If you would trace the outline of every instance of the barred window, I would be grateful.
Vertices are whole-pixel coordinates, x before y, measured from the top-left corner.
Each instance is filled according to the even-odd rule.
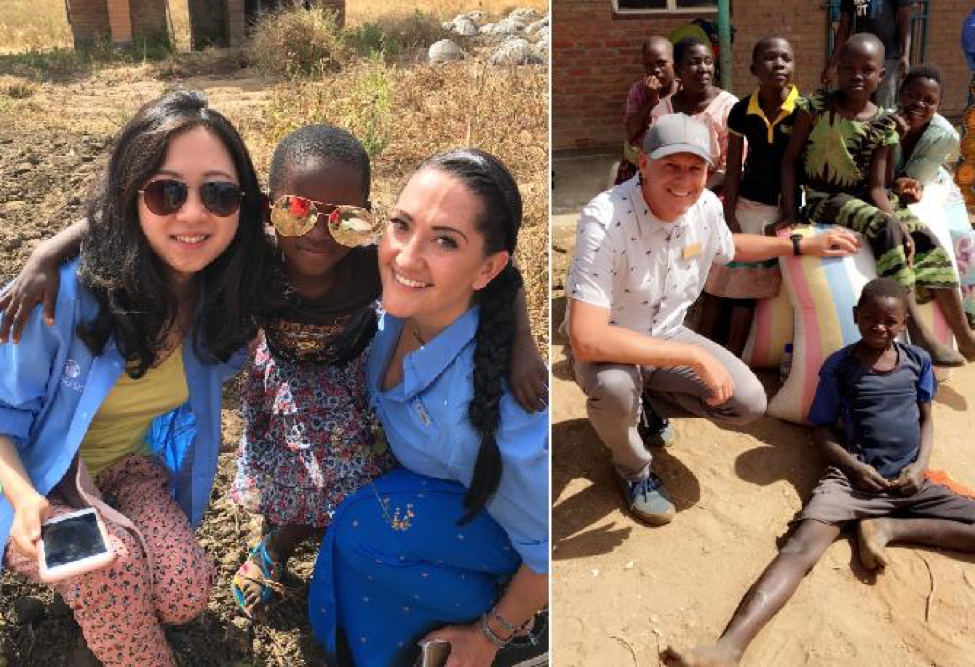
[[[716,0],[612,0],[614,13],[627,14],[634,14],[654,12],[663,12],[686,13],[715,10],[717,6]]]

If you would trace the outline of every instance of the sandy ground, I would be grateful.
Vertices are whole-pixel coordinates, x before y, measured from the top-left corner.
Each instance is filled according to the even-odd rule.
[[[660,652],[670,644],[685,646],[713,641],[721,632],[746,590],[777,552],[776,541],[809,494],[825,465],[807,429],[767,417],[744,428],[721,429],[704,419],[674,419],[678,439],[672,447],[656,455],[654,466],[675,499],[678,512],[673,524],[653,529],[635,521],[626,513],[605,450],[586,420],[585,397],[568,375],[563,338],[556,333],[566,307],[561,287],[572,251],[575,214],[560,206],[557,180],[553,237],[553,466],[554,623],[557,665],[663,665]],[[858,565],[854,541],[846,534],[831,547],[782,612],[760,634],[744,657],[743,665],[972,665],[975,659],[975,556],[919,548],[891,547],[891,563],[885,574],[875,578]],[[972,448],[975,365],[968,365],[940,386],[934,409],[936,439],[931,467],[948,470],[957,481],[975,487],[975,453]],[[763,377],[768,392],[776,391],[778,380]],[[591,172],[603,173],[599,161]]]

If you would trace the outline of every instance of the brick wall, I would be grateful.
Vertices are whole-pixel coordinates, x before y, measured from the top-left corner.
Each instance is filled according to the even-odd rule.
[[[666,34],[676,27],[692,19],[693,15],[657,15],[647,18],[613,17],[611,0],[553,0],[552,82],[553,150],[620,146],[624,137],[622,117],[628,88],[642,74],[641,43],[650,34]],[[787,37],[793,45],[796,55],[795,81],[804,92],[816,88],[825,63],[826,43],[826,17],[823,3],[806,0],[732,0],[732,22],[735,27],[731,92],[741,97],[753,90],[754,80],[749,71],[752,45],[765,35],[778,33]],[[961,19],[972,9],[971,0],[934,0],[928,30],[926,61],[940,67],[946,76],[947,93],[942,113],[957,117],[963,110],[970,76],[958,42]],[[701,15],[714,22],[716,14]]]
[[[82,47],[110,37],[114,43],[128,43],[135,39],[153,39],[168,38],[167,0],[68,0],[68,12],[76,47]]]
[[[167,9],[167,0],[127,0],[129,7],[133,39],[154,41],[169,40],[169,31]]]
[[[68,12],[73,34],[75,47],[80,48],[104,39],[110,35],[108,14],[106,0],[67,0]]]
[[[230,46],[238,46],[242,44],[246,36],[246,19],[245,0],[227,0],[226,7],[226,19],[228,42]]]
[[[129,0],[107,0],[106,4],[107,8],[111,37],[114,44],[128,44],[132,42],[133,32],[132,19]]]
[[[962,21],[975,6],[971,0],[932,0],[932,8],[928,28],[927,47],[925,57],[926,62],[938,66],[944,75],[946,87],[941,113],[949,118],[961,116],[965,109],[968,87],[971,75],[960,45],[960,33]]]

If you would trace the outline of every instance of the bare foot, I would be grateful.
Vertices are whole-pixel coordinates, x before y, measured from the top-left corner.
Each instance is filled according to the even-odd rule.
[[[859,521],[858,528],[859,559],[865,568],[872,571],[885,568],[888,562],[885,552],[885,547],[889,539],[887,528],[887,519],[867,519]]]
[[[965,365],[967,356],[949,347],[939,343],[928,345],[922,343],[921,346],[928,351],[931,356],[933,365],[945,367],[956,367]],[[975,349],[971,350],[975,354]]]
[[[248,618],[262,620],[266,617],[268,605],[276,594],[284,589],[280,582],[284,569],[282,563],[274,559],[277,555],[273,550],[272,540],[274,533],[270,533],[253,549],[232,579],[232,593],[238,606]]]
[[[716,644],[711,646],[700,647],[688,650],[682,650],[671,646],[666,649],[666,656],[682,667],[732,667],[738,665],[741,656]]]
[[[967,337],[964,336],[956,337],[958,351],[969,361],[975,361],[975,334]]]

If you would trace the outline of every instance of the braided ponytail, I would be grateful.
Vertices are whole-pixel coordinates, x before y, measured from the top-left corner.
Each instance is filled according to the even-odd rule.
[[[502,474],[501,454],[495,437],[500,423],[500,403],[504,389],[504,381],[510,371],[511,353],[515,330],[515,295],[522,285],[521,274],[510,261],[506,267],[476,295],[480,310],[475,342],[473,382],[474,394],[467,413],[472,424],[481,433],[481,441],[470,485],[465,496],[464,505],[467,512],[458,522],[458,526],[468,523],[482,510],[498,488]],[[486,255],[506,251],[513,256],[522,216],[522,202],[514,177],[497,158],[477,149],[461,149],[430,158],[421,168],[433,168],[458,178],[482,202],[482,213],[476,228],[484,235]]]
[[[481,292],[479,297],[480,307],[479,323],[475,339],[474,367],[473,378],[474,394],[468,409],[468,415],[473,425],[481,434],[481,442],[470,486],[465,497],[465,507],[468,511],[460,523],[468,522],[484,507],[499,485],[502,471],[501,456],[495,436],[500,420],[500,400],[503,393],[503,379],[510,373],[510,360],[515,328],[515,315],[513,307],[515,296],[522,283],[521,273],[510,263]]]

